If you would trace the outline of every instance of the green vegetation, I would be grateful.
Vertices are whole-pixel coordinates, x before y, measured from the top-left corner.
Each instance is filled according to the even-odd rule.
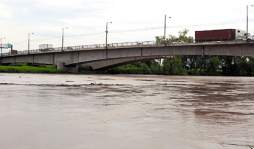
[[[112,68],[108,70],[107,69],[107,73],[118,74],[122,74],[120,73],[127,74],[160,74],[161,71],[162,73],[161,66],[155,60],[151,60],[151,61],[142,62],[138,62],[131,64],[124,65]]]
[[[0,66],[0,72],[4,72],[21,73],[58,73],[63,72],[58,70],[57,70],[55,66],[50,65],[42,66],[31,66],[23,64],[24,65],[19,65],[11,66],[13,65],[7,66]]]
[[[174,57],[165,58],[161,66],[158,60],[154,60],[139,62],[134,63],[120,66],[107,70],[107,73],[118,74],[152,74],[175,75],[209,75],[216,76],[220,75],[225,76],[254,76],[254,58],[248,57],[239,57],[207,56],[203,57],[199,56],[178,56]]]
[[[134,63],[116,67],[109,70],[107,72],[115,74],[123,73],[132,74],[153,74],[176,75],[215,75],[238,76],[254,76],[254,58],[250,57],[216,56],[171,56],[163,59],[163,63],[160,63],[160,60],[152,60]],[[188,30],[183,30],[185,31],[180,32],[178,37],[171,35],[165,39],[162,37],[156,37],[156,44],[171,44],[176,42],[179,43],[193,43],[194,41],[193,37],[188,36]]]
[[[164,39],[164,37],[157,36],[155,37],[156,39],[156,43],[159,44],[170,44],[175,42],[176,43],[192,43],[194,42],[194,38],[190,36],[188,36],[188,30],[186,29],[182,30],[184,31],[180,31],[178,37],[172,35],[168,35],[170,36]]]

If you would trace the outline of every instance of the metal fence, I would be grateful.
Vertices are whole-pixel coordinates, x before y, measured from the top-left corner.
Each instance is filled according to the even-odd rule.
[[[6,53],[2,53],[0,56],[1,57],[13,56],[18,55],[38,54],[43,53],[53,53],[58,52],[73,51],[90,50],[100,49],[104,49],[106,48],[106,44],[92,44],[90,45],[70,46],[61,48],[63,47],[61,47],[44,49],[29,50],[21,51],[17,51],[17,53],[10,53],[12,52]],[[129,42],[115,43],[111,43],[107,45],[107,48],[111,49],[118,48],[127,48],[138,47],[153,46],[157,45],[155,41],[143,41],[141,42]]]
[[[165,44],[161,43],[157,43],[154,41],[144,41],[140,42],[129,42],[115,43],[111,43],[107,45],[107,48],[110,49],[126,48],[145,47],[164,46],[182,46],[201,45],[199,46],[208,45],[214,45],[233,44],[246,44],[246,42],[247,41],[226,41],[220,42],[216,41],[212,42],[193,43],[179,42],[174,42]],[[106,49],[106,45],[104,44],[90,44],[92,45],[87,45],[73,46],[52,48],[45,49],[41,49],[20,51],[5,53],[1,53],[0,57],[5,57],[19,55],[37,54],[44,53],[52,53],[61,52],[74,51],[91,50],[102,49]],[[248,41],[247,43],[249,44],[253,44],[254,46],[254,41]]]

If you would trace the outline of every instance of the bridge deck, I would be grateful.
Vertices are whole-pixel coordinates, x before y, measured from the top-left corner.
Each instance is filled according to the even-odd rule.
[[[219,42],[221,41],[215,42],[211,42],[193,43],[189,43],[175,42],[168,44],[158,44],[154,41],[145,41],[141,42],[132,42],[114,43],[108,44],[108,49],[120,49],[129,48],[133,48],[152,47],[150,48],[159,47],[166,47],[187,46],[213,46],[228,45],[232,45],[249,44],[254,45],[254,41],[233,41]],[[49,49],[51,50],[44,51],[40,49],[33,50],[27,51],[28,50],[22,51],[18,51],[18,53],[16,54],[7,53],[3,53],[0,57],[8,57],[21,55],[38,54],[52,53],[67,52],[73,51],[90,50],[96,50],[105,49],[107,45],[103,44],[94,44],[92,45],[70,46],[62,48],[61,47],[55,48]]]

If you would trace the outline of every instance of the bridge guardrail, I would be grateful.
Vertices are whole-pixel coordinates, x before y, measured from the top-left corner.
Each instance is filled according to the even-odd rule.
[[[73,51],[86,50],[101,49],[105,49],[106,45],[107,44],[93,44],[89,45],[84,45],[76,46],[72,46],[64,47],[62,50],[62,47],[59,47],[46,50],[40,49],[19,51],[15,54],[9,53],[2,53],[2,55],[0,55],[0,57],[5,57],[9,56],[22,55],[36,54],[45,53],[59,52],[64,51]],[[117,48],[132,47],[149,46],[157,45],[155,41],[143,41],[141,42],[128,42],[114,43],[110,43],[106,46],[109,48]]]
[[[19,55],[37,54],[44,53],[48,53],[72,51],[88,50],[99,49],[105,49],[106,47],[106,45],[104,44],[92,44],[90,45],[71,46],[70,46],[62,48],[62,47],[53,48],[49,49],[38,49],[32,50],[26,51],[28,50],[23,51],[19,51],[15,54],[11,53],[2,53],[0,56],[1,57],[5,57]],[[109,43],[107,46],[107,47],[111,49],[122,48],[144,47],[147,46],[165,46],[165,44],[159,44],[154,41],[143,41],[139,42],[129,42],[113,43]],[[188,43],[178,42],[174,42],[169,44],[170,45],[179,46],[188,44],[191,45],[196,44],[194,43]],[[210,43],[199,43],[200,45],[207,44],[218,44],[218,42],[213,43],[209,42]],[[254,42],[253,43],[254,45]]]

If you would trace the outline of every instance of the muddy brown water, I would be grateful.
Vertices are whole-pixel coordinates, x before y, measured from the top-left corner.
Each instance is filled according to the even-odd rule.
[[[248,149],[250,145],[254,145],[254,78],[248,77],[199,77],[165,76],[125,75],[59,75],[37,74],[12,74],[2,73],[0,76],[0,148],[5,149]]]

